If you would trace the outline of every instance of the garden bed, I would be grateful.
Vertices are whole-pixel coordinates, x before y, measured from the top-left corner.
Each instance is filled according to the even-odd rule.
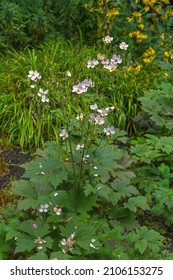
[[[31,157],[31,154],[29,153],[23,153],[20,148],[15,146],[10,148],[6,148],[5,146],[1,144],[0,149],[0,161],[1,159],[0,168],[0,187],[1,189],[7,187],[10,183],[10,181],[18,179],[23,175],[24,171],[24,170],[20,165],[29,161],[30,161]]]

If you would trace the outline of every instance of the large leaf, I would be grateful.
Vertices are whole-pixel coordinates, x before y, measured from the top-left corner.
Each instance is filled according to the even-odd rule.
[[[150,208],[147,202],[147,199],[143,196],[137,196],[135,197],[131,197],[129,198],[127,203],[124,203],[124,207],[129,209],[133,212],[136,212],[138,207],[139,208],[140,208],[144,210],[149,210]]]
[[[14,187],[14,189],[13,190],[16,195],[28,198],[33,198],[31,199],[37,198],[37,193],[34,187],[32,187],[31,183],[29,181],[23,180],[18,180],[20,181],[16,181],[12,182],[12,183]]]
[[[60,162],[58,158],[49,156],[51,157],[41,159],[34,161],[32,161],[24,165],[25,171],[25,175],[24,173],[23,178],[28,178],[35,183],[40,183],[38,184],[45,183],[50,184],[55,188],[65,180],[67,179],[67,173],[64,168],[63,170],[60,166]]]

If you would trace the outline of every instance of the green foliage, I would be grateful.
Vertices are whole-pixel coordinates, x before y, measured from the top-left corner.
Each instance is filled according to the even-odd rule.
[[[163,241],[165,240],[163,236],[161,236],[158,232],[154,230],[150,230],[145,226],[144,226],[139,229],[138,229],[134,232],[128,234],[127,240],[134,243],[134,247],[137,252],[138,250],[141,255],[146,251],[149,251],[149,254],[153,253],[156,257],[159,252],[163,247]]]
[[[153,2],[147,7],[138,1],[87,1],[83,0],[63,1],[35,1],[32,6],[29,1],[13,1],[3,0],[0,5],[1,35],[1,48],[10,50],[0,58],[0,127],[3,135],[7,136],[10,142],[19,144],[23,148],[38,148],[34,154],[35,159],[21,166],[26,170],[20,180],[12,182],[14,195],[18,198],[11,205],[7,205],[1,212],[0,241],[0,259],[11,259],[47,260],[52,259],[152,259],[173,258],[166,249],[168,240],[167,230],[173,223],[172,215],[173,211],[173,175],[172,118],[173,114],[172,97],[173,88],[171,75],[172,67],[172,47],[169,35],[171,24],[171,7],[164,8],[161,0],[159,10]],[[141,111],[142,115],[135,118],[148,125],[142,132],[133,118]],[[114,36],[112,44],[102,42],[102,38],[110,34]],[[98,60],[93,68],[89,64],[94,57]],[[92,47],[84,46],[84,42],[97,44]],[[138,138],[128,140],[133,131]],[[120,43],[124,41],[128,49],[122,49]],[[29,44],[38,48],[23,48]],[[101,60],[98,56],[103,56],[110,61]],[[12,48],[23,49],[19,53]]]
[[[157,90],[155,89],[151,89],[147,91],[144,97],[140,97],[139,99],[142,103],[142,110],[149,114],[151,119],[157,126],[165,128],[171,131],[173,128],[173,123],[172,119],[173,115],[173,105],[172,107],[173,101],[173,86],[171,83],[167,83],[163,82]]]

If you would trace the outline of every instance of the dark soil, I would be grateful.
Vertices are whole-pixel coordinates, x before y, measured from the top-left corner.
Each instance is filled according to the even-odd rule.
[[[21,149],[17,147],[7,148],[5,148],[1,143],[0,148],[0,188],[4,188],[9,185],[10,181],[18,179],[23,175],[24,171],[24,170],[20,165],[27,162],[31,160],[31,154],[27,153],[22,153]]]

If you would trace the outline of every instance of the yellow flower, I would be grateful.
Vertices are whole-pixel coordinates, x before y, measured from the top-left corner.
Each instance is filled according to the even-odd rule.
[[[136,11],[134,11],[132,15],[135,17],[141,17],[142,15],[140,12]]]
[[[144,28],[144,24],[139,24],[139,26],[137,26],[141,29],[142,29]]]
[[[153,57],[147,57],[149,58],[145,58],[143,59],[144,63],[148,63],[151,62],[152,58]]]
[[[143,4],[147,5],[151,7],[153,7],[157,0],[143,0]]]
[[[110,17],[109,18],[119,15],[119,11],[117,9],[113,8],[112,10],[108,11],[108,14],[107,12],[106,17]]]
[[[134,69],[133,66],[129,66],[127,70],[128,71],[132,71]]]
[[[162,6],[161,5],[157,5],[155,11],[158,13],[162,8]]]
[[[135,68],[135,72],[138,74],[143,66],[140,64]]]
[[[133,20],[133,17],[129,17],[127,18],[128,22],[129,22]]]
[[[164,76],[168,77],[169,75],[169,74],[165,72],[164,75]]]
[[[143,9],[144,9],[146,13],[147,12],[151,9],[150,8],[149,6],[145,6]]]
[[[148,57],[155,55],[155,50],[151,47],[149,47],[143,54],[143,56],[147,58]]]
[[[165,52],[164,53],[165,58],[166,57],[170,57],[172,53],[171,51],[167,51]]]
[[[170,1],[168,0],[159,0],[163,3],[166,4],[170,4]]]

